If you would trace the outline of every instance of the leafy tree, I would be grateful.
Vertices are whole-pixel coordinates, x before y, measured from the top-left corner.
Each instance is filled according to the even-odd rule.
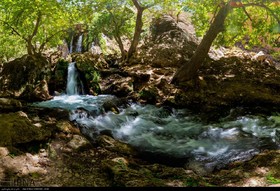
[[[127,58],[128,60],[136,51],[136,49],[141,39],[141,35],[143,31],[144,26],[146,23],[147,17],[152,16],[148,14],[146,16],[144,13],[145,10],[150,10],[151,14],[156,14],[156,11],[160,11],[164,10],[167,6],[165,6],[173,1],[167,0],[162,1],[158,0],[121,0],[117,1],[111,0],[101,0],[96,3],[98,10],[98,19],[95,20],[94,24],[94,30],[98,33],[102,32],[103,33],[114,38],[118,44],[123,59]],[[130,39],[130,46],[127,53],[124,47],[122,39],[124,37]]]
[[[213,42],[216,44],[222,43],[223,44],[232,44],[249,36],[251,45],[259,43],[258,39],[262,39],[262,42],[274,45],[279,41],[280,24],[279,19],[280,11],[280,7],[275,5],[279,2],[271,0],[270,1],[256,0],[231,0],[226,2],[222,0],[200,1],[190,1],[188,0],[184,2],[189,6],[187,8],[193,12],[194,16],[194,22],[197,27],[198,34],[203,34],[208,26],[209,27],[193,56],[188,63],[185,63],[175,74],[171,82],[177,84],[193,79],[196,75],[197,71],[207,56],[209,50]]]
[[[62,5],[59,1],[53,0],[19,0],[15,1],[7,0],[1,0],[0,5],[0,18],[0,22],[2,25],[2,31],[7,33],[3,36],[6,38],[10,38],[12,42],[12,40],[16,38],[19,43],[24,42],[26,46],[27,53],[31,55],[38,53],[40,54],[45,49],[47,45],[52,46],[56,45],[59,40],[61,39],[59,35],[64,31],[69,24],[66,21]]]
[[[133,29],[133,22],[134,14],[132,9],[131,11],[131,6],[128,1],[124,0],[124,1],[103,0],[98,2],[97,7],[98,13],[96,14],[96,18],[93,22],[92,27],[93,25],[92,31],[97,35],[102,33],[109,37],[113,37],[117,43],[119,47],[122,57],[123,58],[125,58],[126,54],[122,38],[123,37],[131,38],[132,31]]]

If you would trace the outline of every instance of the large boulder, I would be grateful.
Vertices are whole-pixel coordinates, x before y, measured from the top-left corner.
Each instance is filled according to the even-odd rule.
[[[5,146],[3,147],[12,146],[16,146],[20,144],[24,144],[29,143],[33,141],[45,141],[52,135],[51,131],[45,128],[39,127],[32,123],[31,121],[25,113],[21,111],[18,111],[20,112],[5,114],[0,114],[0,146]]]
[[[190,15],[185,13],[181,14],[176,18],[170,15],[164,15],[153,20],[151,27],[151,34],[150,38],[144,45],[139,48],[139,53],[137,58],[145,63],[149,63],[156,67],[178,67],[188,60],[193,54],[195,50],[198,45],[198,40],[195,35],[195,31],[193,26],[191,23]]]
[[[49,79],[50,70],[49,63],[46,58],[38,55],[36,56],[25,55],[25,56],[16,59],[10,62],[3,64],[3,68],[0,74],[0,97],[5,97],[20,98],[29,101],[38,101],[50,99],[52,97],[49,95],[47,83]]]

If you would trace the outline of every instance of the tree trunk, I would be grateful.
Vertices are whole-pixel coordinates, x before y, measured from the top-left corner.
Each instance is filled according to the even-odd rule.
[[[124,46],[121,39],[119,35],[114,35],[114,37],[116,41],[118,44],[119,48],[121,52],[122,60],[124,60],[126,56],[126,53],[124,49]]]
[[[171,83],[178,85],[183,82],[189,81],[195,77],[199,68],[206,58],[213,41],[214,41],[218,34],[223,31],[224,27],[224,22],[227,15],[230,9],[230,7],[229,3],[220,8],[220,9],[218,13],[206,34],[197,48],[194,54],[191,58],[189,62],[185,63],[181,68],[179,68],[173,77]]]
[[[26,42],[27,44],[27,51],[28,55],[34,55],[35,53],[35,49],[32,43],[32,39],[33,38],[29,37]]]
[[[140,40],[143,24],[142,18],[143,12],[145,9],[145,7],[141,7],[137,0],[132,0],[134,4],[137,9],[137,13],[136,24],[133,39],[130,47],[128,51],[127,59],[131,58],[131,57],[136,51],[137,46]]]

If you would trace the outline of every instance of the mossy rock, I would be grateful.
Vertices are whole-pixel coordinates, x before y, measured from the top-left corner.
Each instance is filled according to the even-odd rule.
[[[16,146],[17,144],[21,144],[28,143],[34,141],[41,141],[45,140],[49,137],[51,136],[51,131],[46,129],[40,128],[32,124],[31,121],[25,116],[27,115],[22,112],[16,112],[18,113],[1,114],[0,117],[0,146]]]

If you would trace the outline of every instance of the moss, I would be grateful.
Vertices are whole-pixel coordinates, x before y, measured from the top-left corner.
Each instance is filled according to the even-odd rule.
[[[51,136],[51,132],[47,130],[40,128],[37,127],[32,124],[27,117],[22,116],[18,113],[10,113],[8,114],[4,114],[0,115],[0,146],[14,146],[18,144],[27,143],[33,141],[38,141],[46,139],[46,137],[50,137]]]

